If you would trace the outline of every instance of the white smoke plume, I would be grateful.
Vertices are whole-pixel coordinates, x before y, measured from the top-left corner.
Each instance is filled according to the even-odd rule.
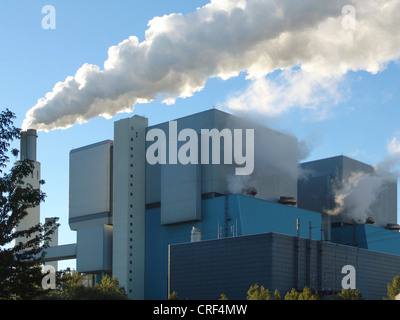
[[[346,214],[346,218],[350,219],[358,223],[365,223],[366,219],[371,215],[370,208],[377,198],[378,195],[386,183],[393,182],[394,177],[388,174],[380,173],[375,170],[373,173],[355,172],[347,179],[343,183],[342,187],[335,192],[335,209],[327,210],[325,212],[331,215],[336,215],[344,213]]]
[[[399,176],[398,167],[400,164],[400,143],[395,136],[388,145],[388,154],[382,161],[375,165],[373,172],[353,172],[350,177],[340,184],[334,195],[335,207],[329,210],[325,210],[326,213],[332,215],[344,214],[349,219],[357,223],[364,223],[371,213],[371,209],[380,192],[390,184],[396,183]],[[380,212],[377,214],[385,215],[385,212]]]
[[[398,59],[400,52],[400,0],[339,0],[331,1],[309,0],[300,1],[288,0],[213,0],[208,4],[187,15],[173,14],[153,18],[148,24],[144,41],[140,43],[135,35],[108,49],[108,58],[102,67],[86,63],[74,75],[59,83],[28,111],[22,125],[24,129],[31,128],[42,130],[64,129],[99,116],[110,118],[118,113],[131,112],[137,103],[146,103],[160,98],[164,103],[173,104],[175,99],[189,97],[203,89],[208,79],[214,77],[225,79],[237,76],[242,72],[246,73],[249,79],[260,79],[278,70],[287,70],[286,87],[269,81],[253,83],[264,85],[266,103],[250,104],[243,98],[240,104],[228,103],[230,108],[279,113],[279,105],[286,109],[297,105],[314,108],[319,101],[318,90],[316,96],[315,85],[335,96],[335,81],[351,70],[364,70],[375,73],[383,69],[388,62]],[[355,29],[347,29],[342,26],[343,17],[342,8],[346,5],[353,5],[357,12]],[[284,103],[276,105],[277,97],[272,92],[276,87]],[[329,87],[322,84],[329,80]]]

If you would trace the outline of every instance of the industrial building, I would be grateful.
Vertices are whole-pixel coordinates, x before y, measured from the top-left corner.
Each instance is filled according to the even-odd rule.
[[[77,232],[77,244],[51,247],[47,255],[48,261],[76,258],[77,271],[90,274],[99,280],[103,274],[115,275],[131,299],[166,299],[173,290],[181,297],[191,299],[218,299],[222,292],[232,299],[245,299],[247,290],[255,283],[274,290],[289,291],[292,287],[301,289],[306,285],[327,294],[341,290],[341,268],[345,265],[353,265],[357,273],[357,286],[366,298],[381,299],[386,286],[400,271],[400,251],[397,218],[397,183],[394,179],[385,181],[367,214],[370,219],[359,221],[350,219],[351,212],[344,210],[334,216],[327,213],[334,208],[334,191],[341,188],[343,179],[356,172],[372,173],[374,167],[343,156],[299,164],[302,153],[301,145],[295,137],[275,131],[255,123],[214,109],[175,120],[149,127],[147,118],[136,116],[115,122],[113,139],[70,150],[69,227]],[[224,159],[227,152],[236,152],[230,147],[229,131],[254,129],[254,169],[250,175],[238,175],[236,169],[245,164]],[[189,136],[180,136],[184,129],[194,130],[200,140],[208,131],[210,144],[207,149],[208,161],[190,161],[186,163],[176,161],[176,155],[183,155],[190,159],[203,156],[200,151],[193,156],[193,148],[186,148]],[[165,134],[166,149],[156,148],[161,138],[156,139],[148,132]],[[242,134],[240,147],[244,158],[250,140]],[[148,154],[151,150],[158,161],[149,163]]]

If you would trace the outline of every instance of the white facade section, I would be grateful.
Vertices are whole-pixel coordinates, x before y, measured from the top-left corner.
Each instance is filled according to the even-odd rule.
[[[174,165],[161,165],[161,224],[168,224],[184,222],[188,221],[201,220],[201,164],[189,164],[185,165],[179,164]]]
[[[76,253],[77,257],[77,271],[80,272],[92,273],[101,272],[111,272],[112,266],[112,245],[113,227],[108,225],[103,225],[99,226],[94,226],[77,230],[77,249]]]
[[[76,259],[77,244],[73,242],[73,244],[60,245],[52,247],[50,247],[45,249],[46,254],[44,260],[47,264],[47,262],[58,261],[63,260]]]
[[[113,142],[109,140],[98,143],[70,151],[69,174],[69,223],[72,230],[76,230],[80,228],[96,225],[110,224],[112,207],[111,203],[112,199],[112,150]]]
[[[40,223],[40,206],[27,209],[27,215],[20,222],[16,227],[16,231],[21,231],[26,230]],[[25,183],[23,187],[26,187],[29,183],[35,189],[40,189],[40,183],[39,183],[41,175],[40,168],[40,162],[33,161],[34,168],[31,174],[24,179],[24,183]],[[31,237],[27,238],[18,238],[14,241],[17,243],[20,242],[25,243],[31,239],[36,235],[34,233]]]
[[[130,299],[144,299],[145,277],[145,183],[146,165],[145,150],[146,128],[148,125],[148,119],[138,116],[117,121],[114,127],[114,159],[113,184],[114,188],[113,195],[113,276],[117,277],[120,283],[125,289]]]

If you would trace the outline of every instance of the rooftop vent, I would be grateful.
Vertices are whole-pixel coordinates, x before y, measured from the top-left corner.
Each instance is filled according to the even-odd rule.
[[[385,227],[386,229],[393,230],[398,232],[400,229],[400,228],[399,224],[391,223],[387,223]]]
[[[191,242],[197,242],[202,240],[202,230],[200,228],[193,226],[191,232]]]
[[[373,218],[372,217],[368,217],[365,222],[365,224],[374,224],[375,222]]]
[[[282,195],[278,201],[278,203],[280,203],[286,205],[292,206],[296,206],[297,202],[297,200],[293,197],[283,196]]]
[[[254,187],[250,187],[245,190],[244,191],[244,192],[246,195],[254,197],[258,192],[256,188]]]

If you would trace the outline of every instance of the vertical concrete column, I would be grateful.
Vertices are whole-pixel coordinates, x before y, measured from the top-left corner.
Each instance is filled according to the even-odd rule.
[[[146,177],[145,173],[146,163],[146,129],[148,125],[148,119],[139,116],[135,116],[128,119],[124,119],[116,122],[114,128],[114,155],[113,184],[114,188],[113,207],[113,274],[125,289],[130,299],[144,299],[145,281],[145,189]]]

